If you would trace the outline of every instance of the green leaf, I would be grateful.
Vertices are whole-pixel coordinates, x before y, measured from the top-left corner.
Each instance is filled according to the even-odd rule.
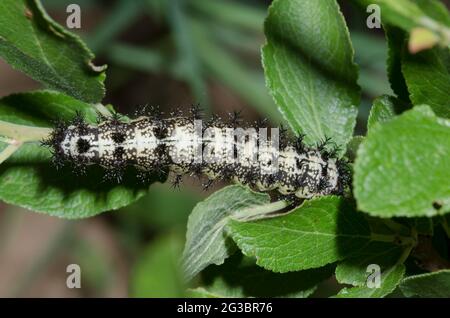
[[[407,277],[401,282],[400,287],[401,290],[406,297],[434,298],[450,298],[450,270],[443,270],[440,271]]]
[[[415,54],[409,53],[405,43],[402,55],[402,69],[410,94],[411,101],[416,105],[425,104],[429,105],[438,116],[450,118],[450,112],[449,97],[448,93],[450,88],[450,52],[448,47],[450,40],[447,43],[442,49],[438,47]],[[424,12],[431,18],[440,23],[448,27],[446,35],[450,36],[450,16],[448,10],[443,4],[438,1],[414,0],[423,12]],[[413,34],[411,36],[409,51],[411,52],[411,42]]]
[[[424,16],[424,14],[417,5],[410,0],[398,0],[394,1],[386,0],[352,0],[366,9],[369,5],[374,4],[379,6],[381,10],[381,18],[383,23],[388,23],[400,27],[405,30],[409,30],[416,26],[419,22],[420,17]]]
[[[399,99],[405,102],[410,103],[409,93],[404,76],[402,72],[402,61],[401,61],[405,43],[406,36],[406,32],[400,28],[388,25],[384,25],[385,33],[388,45],[388,52],[387,69],[389,81],[392,89]]]
[[[152,297],[163,298],[184,297],[184,286],[181,271],[179,267],[179,258],[182,248],[182,241],[174,236],[160,237],[145,249],[134,266],[131,277],[131,295],[134,297]]]
[[[403,29],[404,30],[409,32],[416,28],[425,28],[434,33],[439,37],[439,41],[442,46],[448,46],[450,43],[450,31],[449,24],[450,18],[444,5],[439,0],[398,0],[394,1],[388,0],[353,0],[364,8],[374,4],[380,6],[382,24],[389,24]],[[439,12],[430,12],[430,10],[437,11]]]
[[[58,92],[47,90],[40,90],[38,91],[15,94],[0,99],[1,106],[0,113],[1,120],[21,125],[43,127],[53,127],[55,121],[60,119],[67,121],[73,119],[78,111],[84,114],[87,121],[91,123],[95,123],[97,116],[95,109],[90,105]]]
[[[355,160],[357,151],[360,145],[364,139],[364,136],[354,136],[347,145],[347,150],[346,154],[347,158],[349,158],[350,161],[354,161]]]
[[[393,243],[377,242],[372,242],[371,244],[350,258],[349,258],[338,264],[336,271],[336,278],[339,283],[344,284],[348,284],[356,286],[366,286],[368,277],[372,272],[367,270],[369,265],[374,264],[380,266],[381,271],[384,272],[391,267],[395,265],[402,255],[404,248]]]
[[[424,13],[426,13],[429,17],[443,25],[450,26],[450,16],[449,11],[445,4],[440,0],[413,0],[419,7]]]
[[[262,55],[267,85],[277,105],[294,132],[306,134],[306,142],[314,143],[331,136],[337,145],[345,146],[352,136],[360,97],[360,92],[357,82],[357,69],[353,61],[353,51],[343,16],[334,0],[318,1],[284,0],[275,0],[269,10],[269,15],[265,23],[265,32],[267,39],[267,44],[263,47]],[[319,21],[326,21],[326,23],[316,23]]]
[[[95,66],[92,61],[94,56],[77,36],[60,26],[49,17],[38,0],[1,0],[0,5],[0,56],[9,64],[16,69],[22,71],[36,80],[41,82],[50,88],[58,90],[83,101],[93,103],[97,103],[101,101],[104,95],[104,87],[103,82],[105,77],[104,68]]]
[[[235,247],[231,239],[227,237],[224,232],[224,228],[232,216],[237,216],[243,209],[268,203],[270,199],[268,195],[254,192],[243,186],[236,185],[226,187],[216,192],[205,200],[197,204],[189,217],[187,228],[186,241],[185,248],[183,254],[183,266],[186,279],[189,280],[211,263],[219,265],[234,252]]]
[[[449,89],[450,91],[450,52],[448,48],[443,49],[439,48],[432,49],[412,55],[404,51],[402,69],[410,94],[410,98],[414,105],[428,104],[438,116],[449,118],[450,114]]]
[[[358,208],[374,216],[386,217],[399,216],[413,217],[420,216],[432,216],[450,211],[450,189],[447,184],[450,179],[450,122],[435,116],[429,107],[422,106],[406,112],[402,115],[382,125],[375,126],[360,146],[354,168],[354,194],[357,200]]]
[[[415,41],[414,35],[419,30],[426,30],[439,37],[443,47],[450,45],[450,16],[444,5],[438,1],[421,0],[409,1],[411,0],[391,1],[381,0],[377,1],[361,0],[354,0],[366,6],[373,3],[381,6],[383,20],[389,47],[388,73],[392,88],[399,98],[409,103],[409,93],[415,105],[424,104],[430,105],[438,115],[448,117],[448,108],[446,104],[445,93],[448,89],[448,62],[443,61],[441,52],[446,51],[448,57],[448,49],[441,49],[437,48],[423,52],[417,55],[408,53],[413,47],[408,48],[407,37],[407,32],[413,31],[412,41]],[[409,88],[406,85],[406,76]],[[433,77],[435,72],[437,77]]]
[[[271,219],[249,222],[230,221],[227,230],[243,253],[248,256],[256,257],[258,265],[275,272],[297,271],[312,268],[316,268],[340,260],[364,247],[370,242],[371,236],[369,228],[363,214],[356,212],[353,207],[342,198],[331,196],[306,201],[299,207],[288,214]]]
[[[340,283],[353,285],[358,287],[347,288],[343,288],[336,297],[343,298],[370,298],[375,298],[384,297],[392,293],[397,287],[405,273],[405,267],[403,263],[410,253],[413,245],[405,245],[401,246],[393,243],[383,242],[373,242],[364,249],[339,264],[336,269],[336,278]],[[370,286],[369,283],[376,283],[377,270],[379,270],[380,278],[380,286]]]
[[[401,281],[404,275],[405,271],[405,267],[403,264],[399,264],[381,273],[381,283],[379,288],[359,287],[344,288],[340,291],[336,297],[341,298],[379,298],[384,297],[392,293]]]
[[[393,89],[400,98],[405,101],[411,100],[414,105],[426,104],[432,107],[434,111],[438,116],[445,117],[450,117],[450,107],[448,104],[448,91],[450,88],[450,55],[448,47],[444,48],[435,47],[435,48],[414,54],[411,53],[411,42],[408,48],[406,32],[391,26],[385,25],[390,51],[388,64],[390,79]],[[445,26],[450,27],[450,17],[447,10],[442,4],[437,1],[430,1],[416,0],[417,8],[422,11],[422,15],[428,15],[428,18],[438,22]],[[428,30],[421,28],[417,28],[411,37],[419,30]],[[450,28],[448,29],[448,34],[450,34]]]
[[[283,274],[270,272],[255,265],[255,261],[251,258],[243,257],[241,253],[237,253],[231,257],[222,266],[211,266],[202,272],[202,282],[201,286],[191,290],[191,296],[212,297],[287,297],[305,298],[309,296],[315,291],[318,284],[332,275],[334,266],[331,265],[321,268]]]
[[[396,109],[395,104],[399,102],[395,98],[387,95],[383,95],[378,98],[374,101],[369,115],[368,122],[368,129],[371,130],[376,123],[380,123],[385,122],[393,118],[396,113]]]
[[[68,168],[56,171],[54,166],[50,163],[51,156],[50,151],[36,143],[26,143],[16,153],[0,166],[0,199],[8,203],[21,206],[31,210],[65,218],[81,218],[95,215],[104,211],[117,209],[135,201],[147,192],[148,185],[143,185],[131,175],[125,176],[126,182],[119,185],[113,182],[104,182],[102,169],[95,167],[89,168],[86,176],[77,176]],[[37,91],[39,92],[11,95],[0,100],[0,120],[28,126],[52,127],[54,121],[59,119],[66,120],[72,119],[77,111],[84,113],[88,121],[94,122],[96,117],[95,110],[91,106],[60,93],[45,91]]]
[[[410,36],[409,45],[409,49],[410,53],[414,54],[424,50],[429,49],[435,46],[439,41],[439,37],[435,33],[425,28],[421,28],[419,27],[412,30]]]

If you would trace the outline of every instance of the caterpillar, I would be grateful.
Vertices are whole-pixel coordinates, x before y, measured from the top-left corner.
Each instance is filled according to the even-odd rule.
[[[164,119],[162,113],[154,109],[149,114],[137,116],[135,119],[124,121],[118,114],[109,119],[99,115],[98,125],[88,124],[80,113],[72,121],[58,123],[48,138],[42,144],[51,148],[53,155],[53,161],[57,167],[69,163],[79,171],[83,172],[88,165],[99,165],[105,168],[107,179],[114,178],[120,183],[125,167],[134,166],[140,180],[145,180],[148,174],[157,171],[171,171],[175,176],[173,185],[178,185],[183,174],[198,175],[205,175],[209,181],[203,187],[208,188],[214,180],[225,179],[249,186],[258,191],[275,193],[279,196],[291,200],[303,199],[333,194],[342,195],[345,187],[349,185],[349,175],[346,161],[337,158],[337,149],[328,150],[329,139],[314,146],[308,146],[303,141],[304,135],[295,138],[287,136],[285,129],[271,129],[270,139],[263,121],[253,126],[240,127],[241,122],[238,113],[233,113],[228,121],[216,116],[204,124],[202,120],[201,110],[194,106],[189,115],[176,114]]]

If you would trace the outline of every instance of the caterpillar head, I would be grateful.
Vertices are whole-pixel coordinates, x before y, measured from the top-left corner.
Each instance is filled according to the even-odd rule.
[[[71,123],[59,122],[53,130],[50,136],[42,142],[43,145],[51,148],[54,163],[57,167],[61,167],[65,162],[70,161],[76,166],[90,162],[98,153],[96,150],[95,134],[91,132],[89,126]]]
[[[83,130],[76,126],[70,124],[66,129],[64,137],[58,145],[62,154],[67,158],[78,160],[92,160],[98,154],[97,149],[97,134],[93,132],[88,128]]]

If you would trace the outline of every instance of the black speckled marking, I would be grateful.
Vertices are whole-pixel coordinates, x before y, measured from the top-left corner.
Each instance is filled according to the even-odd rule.
[[[124,142],[126,138],[126,137],[125,133],[119,132],[116,132],[112,133],[112,138],[114,142],[119,144]]]
[[[231,115],[229,121],[223,121],[217,116],[202,125],[202,132],[211,127],[212,133],[207,141],[202,139],[200,147],[203,151],[210,146],[209,154],[218,156],[217,162],[194,162],[194,147],[191,143],[194,139],[194,119],[200,119],[199,110],[193,110],[190,117],[175,117],[163,119],[159,116],[141,117],[126,123],[121,121],[120,116],[100,122],[97,126],[87,124],[79,115],[68,124],[61,123],[56,126],[50,138],[42,143],[53,148],[55,163],[71,162],[76,168],[92,164],[98,164],[108,169],[107,176],[121,181],[124,167],[131,165],[137,167],[139,178],[145,180],[149,171],[163,171],[170,168],[175,174],[178,185],[182,174],[198,175],[206,174],[210,180],[207,187],[216,179],[231,179],[263,191],[277,191],[286,198],[296,197],[303,198],[332,194],[342,194],[345,187],[349,185],[350,177],[346,162],[336,159],[336,152],[324,150],[330,140],[326,139],[315,147],[309,147],[303,143],[303,135],[294,139],[289,139],[284,128],[280,134],[279,171],[267,173],[267,168],[271,166],[270,152],[255,161],[238,157],[238,152],[244,145],[250,145],[250,139],[248,135],[239,142],[235,136],[234,143],[230,148],[220,143],[218,138],[230,128],[236,128],[240,120],[238,112]],[[235,156],[233,162],[224,159],[229,151]],[[256,152],[260,146],[258,141],[254,147]],[[255,128],[263,128],[263,123],[259,123]]]
[[[79,152],[81,153],[85,153],[90,149],[90,145],[89,141],[86,140],[82,138],[79,138],[77,142],[77,147]]]
[[[124,148],[120,146],[119,146],[115,148],[113,156],[114,156],[116,160],[119,160],[117,161],[123,160],[123,159],[125,152]]]

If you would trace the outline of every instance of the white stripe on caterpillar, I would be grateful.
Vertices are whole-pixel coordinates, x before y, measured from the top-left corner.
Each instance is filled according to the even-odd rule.
[[[52,146],[56,160],[70,162],[77,166],[96,164],[117,172],[118,177],[125,166],[133,165],[140,171],[152,171],[168,167],[175,175],[204,173],[210,180],[223,179],[230,179],[242,184],[249,185],[260,191],[277,191],[284,197],[308,198],[332,194],[341,194],[348,181],[345,162],[336,158],[332,153],[323,150],[321,146],[309,147],[300,142],[294,142],[282,137],[280,150],[273,135],[268,140],[254,139],[252,134],[244,134],[244,140],[237,140],[235,125],[216,120],[200,128],[197,126],[198,120],[188,117],[175,117],[164,119],[143,116],[129,122],[122,122],[116,118],[103,121],[96,126],[87,124],[79,118],[70,124],[58,126],[45,144]],[[244,131],[257,131],[253,127]]]

